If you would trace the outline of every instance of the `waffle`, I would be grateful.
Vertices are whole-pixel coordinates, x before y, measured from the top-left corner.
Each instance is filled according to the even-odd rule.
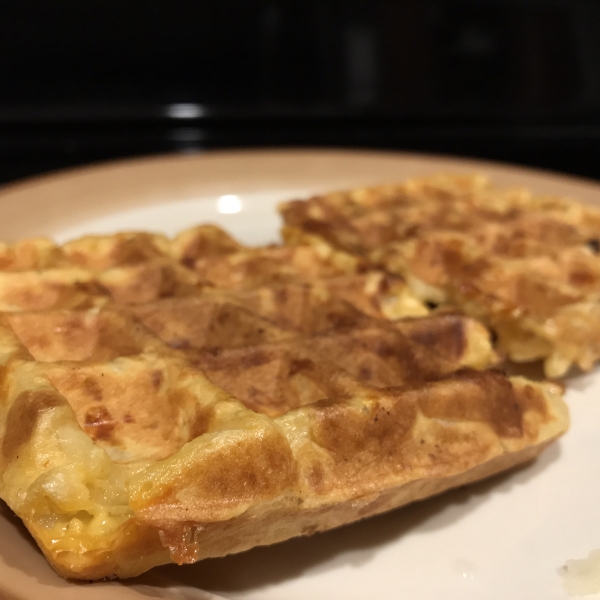
[[[189,563],[332,528],[486,477],[531,459],[568,428],[568,417],[558,384],[507,377],[493,368],[498,361],[485,328],[473,319],[447,311],[430,312],[410,291],[402,278],[369,267],[362,259],[326,246],[245,248],[215,227],[199,227],[174,238],[138,233],[82,238],[60,247],[41,239],[1,248],[0,297],[0,495],[23,521],[56,571],[68,578],[132,577],[165,562]]]
[[[543,359],[546,376],[553,377],[563,376],[573,364],[588,371],[600,356],[600,211],[564,198],[537,196],[525,189],[496,189],[484,177],[440,175],[399,184],[325,195],[284,204],[281,209],[285,222],[284,235],[289,244],[301,243],[328,244],[353,253],[390,272],[403,275],[416,295],[425,302],[455,306],[491,327],[498,334],[498,347],[516,363]]]

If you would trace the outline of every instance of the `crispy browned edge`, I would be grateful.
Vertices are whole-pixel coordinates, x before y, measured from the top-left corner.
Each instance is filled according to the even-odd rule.
[[[112,538],[108,549],[95,548],[86,555],[71,551],[55,551],[44,541],[42,529],[29,519],[24,520],[57,572],[67,578],[96,579],[109,576],[132,577],[165,562],[190,563],[325,530],[368,517],[490,476],[533,459],[568,427],[568,415],[559,391],[518,379],[510,384],[501,373],[465,371],[421,389],[385,392],[379,397],[333,401],[320,401],[273,420],[258,415],[250,428],[223,431],[222,443],[200,447],[200,460],[190,461],[193,453],[159,462],[130,489],[130,504],[135,513]],[[290,425],[296,419],[309,419],[310,442],[301,448],[290,443]],[[38,412],[62,410],[67,406],[53,401],[38,407]],[[158,489],[147,496],[140,492],[145,481],[158,481]],[[4,437],[5,459],[13,446],[11,435]],[[20,445],[28,443],[29,430],[16,434]]]
[[[306,413],[310,435],[308,456],[293,450],[284,420],[295,417],[291,412],[277,419],[243,416],[244,424],[254,420],[251,427],[237,427],[244,434],[239,443],[228,436],[228,427],[222,427],[224,444],[214,452],[203,447],[196,456],[189,452],[187,458],[201,457],[202,461],[188,461],[186,470],[177,470],[181,456],[155,465],[165,476],[162,494],[145,496],[134,489],[129,500],[135,514],[112,539],[110,550],[93,549],[86,558],[72,551],[55,552],[33,520],[24,519],[56,571],[69,578],[94,579],[112,575],[132,577],[154,566],[171,561],[183,563],[236,552],[324,530],[376,514],[487,477],[534,458],[554,439],[564,432],[569,422],[562,402],[554,406],[534,392],[524,394],[514,406],[524,405],[514,414],[495,413],[472,415],[468,406],[438,406],[435,392],[427,402],[430,418],[449,419],[457,423],[467,422],[466,436],[455,430],[455,441],[472,441],[466,452],[440,449],[437,457],[423,449],[403,456],[402,436],[412,434],[414,406],[405,413],[386,397],[386,390],[365,402],[362,398],[324,400],[298,410],[295,414]],[[55,392],[23,391],[9,411],[2,449],[3,461],[13,462],[16,449],[41,441],[35,426],[41,413],[72,412],[64,400]],[[487,398],[487,383],[506,391],[507,382],[500,374],[477,375],[479,400]],[[523,417],[529,410],[539,422],[530,431],[523,418],[514,421],[518,412]],[[445,437],[434,427],[430,443],[436,450]],[[433,384],[443,397],[446,379]],[[460,385],[455,396],[469,396]],[[183,502],[177,493],[185,490],[189,498]],[[475,375],[461,374],[463,384]],[[381,409],[393,418],[378,418]],[[153,467],[147,472],[150,478],[158,473]],[[405,461],[416,469],[402,470]],[[330,457],[323,461],[322,450]]]
[[[515,453],[498,456],[465,472],[438,479],[422,479],[311,511],[289,508],[271,512],[259,506],[229,521],[206,524],[180,522],[132,523],[128,529],[129,543],[122,544],[117,553],[108,555],[83,571],[75,572],[58,557],[48,552],[44,545],[40,545],[52,567],[64,578],[94,580],[115,576],[122,578],[134,577],[154,567],[174,562],[169,551],[179,554],[179,564],[192,563],[206,558],[219,557],[248,550],[254,547],[273,544],[299,536],[311,535],[380,514],[498,474],[535,459],[556,438],[552,438],[537,446],[530,446]],[[203,532],[201,537],[195,535],[196,530]]]

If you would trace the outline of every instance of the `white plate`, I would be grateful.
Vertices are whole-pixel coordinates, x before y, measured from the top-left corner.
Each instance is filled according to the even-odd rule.
[[[165,566],[129,582],[102,582],[89,585],[66,582],[54,574],[21,526],[0,503],[0,597],[31,599],[78,598],[208,598],[205,589],[230,599],[388,599],[434,600],[566,599],[558,569],[570,558],[582,558],[600,545],[600,375],[597,371],[569,379],[566,399],[573,415],[571,431],[534,463],[517,471],[334,531],[185,567]],[[315,151],[241,152],[136,160],[77,170],[8,187],[0,191],[0,235],[4,240],[45,233],[61,241],[83,234],[135,229],[162,231],[170,234],[196,223],[211,222],[221,224],[246,243],[258,244],[276,241],[279,223],[274,207],[278,201],[331,189],[405,179],[409,176],[443,171],[487,173],[498,185],[522,184],[538,191],[569,195],[600,205],[600,187],[595,183],[500,165],[413,155]]]

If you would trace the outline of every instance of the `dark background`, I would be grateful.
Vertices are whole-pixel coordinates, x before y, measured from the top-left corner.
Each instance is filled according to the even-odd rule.
[[[68,166],[121,157],[154,153],[203,151],[214,148],[270,146],[358,147],[467,155],[542,167],[600,178],[600,1],[394,0],[187,1],[21,0],[0,7],[0,182]]]

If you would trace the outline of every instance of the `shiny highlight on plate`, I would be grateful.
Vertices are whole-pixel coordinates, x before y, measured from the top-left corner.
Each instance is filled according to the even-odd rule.
[[[233,214],[238,213],[242,210],[243,206],[242,200],[236,195],[228,194],[220,197],[217,203],[217,209],[219,213],[224,214]]]

